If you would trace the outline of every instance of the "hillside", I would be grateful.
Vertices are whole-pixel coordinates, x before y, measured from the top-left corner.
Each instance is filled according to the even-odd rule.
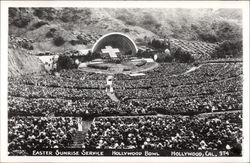
[[[234,9],[131,9],[87,8],[23,8],[19,9],[15,8],[11,8],[10,11],[9,24],[10,28],[9,33],[11,35],[34,40],[34,48],[35,52],[40,51],[61,51],[67,49],[80,49],[90,47],[99,36],[111,32],[124,32],[135,40],[143,39],[145,36],[150,38],[155,37],[168,37],[177,39],[202,41],[209,42],[219,42],[224,40],[239,39],[242,37],[241,14],[240,10]],[[64,39],[65,43],[59,46],[55,46],[53,43],[53,39],[60,36]],[[95,38],[90,41],[87,40],[86,35]],[[84,43],[78,44],[79,38],[83,38]]]
[[[29,51],[19,46],[18,43],[13,43],[13,41],[12,40],[11,45],[9,45],[8,54],[8,76],[16,76],[22,74],[40,73],[45,71],[44,67],[42,63],[36,56],[32,56]]]
[[[21,46],[21,50],[10,48],[9,55],[14,55],[23,54],[29,56],[26,51],[33,55],[46,52],[58,53],[70,50],[80,50],[92,47],[95,41],[104,34],[111,32],[121,32],[126,34],[137,42],[145,41],[145,38],[162,38],[167,37],[174,40],[195,41],[201,41],[209,43],[215,43],[227,40],[236,40],[242,38],[242,17],[240,9],[152,9],[130,9],[126,8],[122,9],[108,8],[9,8],[9,35],[12,37],[18,37],[26,40],[30,40],[29,45]],[[18,72],[17,65],[9,68],[14,72]],[[197,48],[202,47],[206,44],[200,43]],[[189,46],[189,42],[184,44]],[[207,54],[202,52],[200,55]],[[191,49],[195,53],[196,51]],[[21,65],[27,65],[23,63]],[[36,63],[30,63],[36,65]]]
[[[211,58],[211,56],[215,51],[218,46],[217,44],[203,42],[197,41],[189,41],[177,39],[171,39],[170,42],[170,50],[173,52],[177,50],[178,48],[182,48],[185,51],[189,52],[194,58],[194,59],[199,60],[206,60]]]

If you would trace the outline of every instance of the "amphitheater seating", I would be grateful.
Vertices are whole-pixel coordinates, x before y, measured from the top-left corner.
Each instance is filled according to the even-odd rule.
[[[158,68],[145,72],[146,75],[133,77],[125,74],[114,74],[114,84],[115,94],[120,102],[112,101],[105,91],[106,75],[84,72],[80,70],[73,70],[61,71],[59,78],[51,75],[9,77],[8,93],[9,139],[9,155],[26,155],[21,153],[15,153],[13,149],[23,149],[32,147],[45,148],[65,148],[73,145],[74,138],[77,129],[76,117],[90,120],[95,119],[84,140],[83,147],[90,149],[102,148],[107,149],[179,149],[198,150],[211,149],[228,150],[236,155],[240,155],[242,120],[241,116],[242,104],[242,63],[238,62],[221,63],[206,63],[195,66],[190,64],[162,63]],[[55,130],[55,135],[50,135],[48,125],[53,130],[59,126],[60,130]],[[201,117],[205,113],[216,113],[206,117]],[[36,133],[38,127],[43,134]],[[156,116],[161,113],[166,116]],[[118,116],[130,116],[128,117],[116,117]],[[232,133],[236,133],[235,137]]]

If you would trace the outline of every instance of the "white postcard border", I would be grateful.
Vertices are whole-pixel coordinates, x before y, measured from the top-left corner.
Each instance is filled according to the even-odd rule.
[[[249,162],[249,7],[249,2],[245,1],[229,1],[189,1],[185,2],[181,1],[120,1],[81,1],[1,1],[1,73],[1,110],[0,115],[1,119],[0,142],[1,162],[119,162],[190,162]],[[243,133],[244,137],[243,144],[243,157],[208,157],[204,158],[198,157],[132,157],[78,157],[62,156],[58,157],[42,156],[7,156],[7,142],[8,136],[7,127],[7,98],[8,86],[7,88],[8,80],[7,76],[8,70],[8,7],[88,7],[111,8],[183,8],[239,8],[243,9],[243,44],[244,42],[243,71],[244,76],[243,79]]]

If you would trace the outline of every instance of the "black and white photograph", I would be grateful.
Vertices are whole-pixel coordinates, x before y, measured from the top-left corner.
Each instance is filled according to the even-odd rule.
[[[48,2],[39,6],[39,2],[23,5],[10,5],[4,8],[8,15],[1,15],[7,22],[5,31],[7,38],[1,38],[5,43],[6,50],[1,52],[1,128],[6,128],[0,132],[5,144],[2,149],[8,158],[42,158],[67,156],[67,159],[82,158],[98,158],[107,157],[111,159],[122,158],[126,160],[134,157],[144,159],[161,157],[161,161],[167,162],[169,158],[183,159],[193,157],[208,159],[222,158],[242,161],[244,157],[249,157],[249,141],[249,103],[248,98],[249,82],[249,54],[243,49],[249,49],[246,44],[249,40],[249,31],[244,26],[245,10],[242,4],[249,5],[249,2],[238,1],[238,5],[227,6],[222,4],[217,7],[183,7],[168,5],[156,7],[147,5],[147,2],[138,4],[134,7],[118,4],[93,6],[68,1],[69,5],[55,5],[63,2]],[[70,3],[80,4],[71,6]]]

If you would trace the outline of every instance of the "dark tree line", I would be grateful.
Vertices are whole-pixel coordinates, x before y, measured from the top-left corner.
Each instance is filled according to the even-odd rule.
[[[165,49],[163,50],[168,49],[170,48],[170,45],[168,41],[156,39],[154,39],[150,41],[149,40],[148,45],[156,49]]]
[[[242,40],[238,40],[228,41],[229,40],[225,41],[220,44],[219,45],[216,49],[215,53],[210,57],[214,58],[241,58],[243,54],[243,47]]]

